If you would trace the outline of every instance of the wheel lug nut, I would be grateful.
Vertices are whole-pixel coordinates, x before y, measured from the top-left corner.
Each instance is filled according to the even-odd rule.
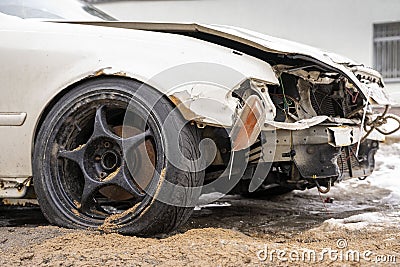
[[[109,148],[111,146],[110,142],[104,142],[104,146],[105,148]]]
[[[105,172],[101,172],[100,174],[100,178],[102,178],[106,177],[107,174]]]
[[[98,161],[102,160],[101,159],[101,157],[99,156],[95,156],[95,160]]]

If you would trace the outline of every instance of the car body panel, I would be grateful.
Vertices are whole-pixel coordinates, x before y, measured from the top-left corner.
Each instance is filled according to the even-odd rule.
[[[270,36],[249,30],[231,26],[213,25],[190,23],[159,23],[137,22],[115,22],[103,21],[101,22],[66,22],[69,23],[77,23],[81,24],[144,30],[164,32],[200,32],[228,39],[232,42],[236,42],[253,47],[261,51],[282,54],[286,54],[301,55],[312,58],[337,70],[346,75],[362,93],[365,97],[370,98],[375,104],[382,105],[390,105],[391,103],[387,94],[382,88],[384,88],[383,79],[379,73],[358,63],[334,53],[328,52],[306,45]],[[377,82],[363,82],[355,75],[362,73]]]
[[[199,62],[226,67],[240,73],[237,80],[226,80],[225,88],[233,89],[244,80],[253,78],[273,84],[279,82],[269,64],[251,56],[234,54],[231,49],[183,36],[155,32],[75,25],[31,21],[0,14],[1,25],[0,34],[0,56],[2,64],[0,70],[1,90],[5,96],[0,101],[0,113],[28,113],[22,126],[0,126],[0,146],[5,151],[13,151],[14,153],[0,153],[0,177],[27,177],[32,175],[31,160],[33,141],[38,121],[49,102],[62,91],[80,80],[98,75],[118,75],[133,78],[148,84],[165,94],[171,89],[162,84],[157,83],[155,76],[175,67]],[[236,106],[237,102],[227,100],[228,91],[224,89],[224,93],[212,94],[211,99],[228,106],[224,110],[228,111],[222,116],[229,118]],[[207,114],[195,114],[201,118],[212,116],[208,110]],[[221,116],[221,109],[217,109],[215,116]]]

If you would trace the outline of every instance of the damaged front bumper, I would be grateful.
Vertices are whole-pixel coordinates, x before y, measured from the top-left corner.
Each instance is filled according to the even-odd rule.
[[[350,178],[363,178],[368,176],[373,172],[375,163],[374,156],[379,146],[379,141],[384,141],[384,136],[376,133],[372,127],[375,118],[367,109],[371,103],[376,103],[373,99],[366,103],[364,109],[359,110],[360,118],[345,118],[320,115],[291,122],[279,122],[260,114],[268,114],[270,110],[276,110],[271,101],[264,101],[262,105],[260,97],[257,101],[255,95],[262,95],[263,91],[258,90],[256,85],[250,82],[250,87],[255,93],[249,96],[239,111],[230,135],[233,143],[233,151],[250,148],[248,155],[250,163],[282,163],[289,162],[295,165],[296,171],[291,171],[292,183],[307,181],[329,181],[329,185],[334,182]],[[370,93],[374,96],[381,95],[385,99],[385,93]],[[368,90],[385,92],[380,88],[374,90],[369,86]],[[383,122],[386,113],[379,115]],[[255,146],[256,141],[260,144]],[[378,80],[371,80],[372,83]]]
[[[379,145],[379,141],[369,139],[361,144],[358,155],[356,155],[357,143],[361,137],[360,127],[355,125],[344,125],[338,126],[329,122],[325,122],[305,129],[299,130],[278,129],[261,131],[261,136],[262,144],[259,153],[260,162],[294,162],[302,179],[324,179],[329,178],[334,180],[341,179],[366,177],[372,173],[374,166],[374,155]],[[252,155],[254,161],[254,154],[252,150],[249,155]]]

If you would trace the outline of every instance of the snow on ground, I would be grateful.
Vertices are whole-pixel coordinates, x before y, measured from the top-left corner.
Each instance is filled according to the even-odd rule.
[[[376,169],[372,175],[367,179],[370,181],[371,185],[391,190],[392,194],[391,199],[395,201],[398,205],[400,202],[400,143],[395,143],[388,145],[382,145],[378,151],[375,157],[376,161]]]
[[[272,217],[274,213],[284,212],[286,216],[282,215],[282,221],[278,218],[270,219],[265,223],[266,218],[262,217],[258,221],[253,218],[251,222],[252,226],[256,228],[268,227],[273,230],[281,225],[287,229],[296,229],[297,223],[288,223],[294,216],[302,224],[312,223],[316,216],[326,217],[314,229],[326,231],[356,231],[360,230],[375,231],[387,229],[400,229],[400,143],[382,144],[375,157],[376,167],[372,175],[365,180],[352,179],[336,184],[328,194],[320,194],[316,188],[303,191],[295,191],[289,194],[281,196],[275,199],[261,201],[245,199],[239,196],[225,196],[220,193],[205,194],[201,196],[195,209],[197,217],[201,218],[201,214],[211,213],[233,215],[229,212],[234,212],[235,217],[238,213],[237,209],[244,210],[254,206],[258,213],[266,214]],[[301,221],[299,217],[303,212],[309,214],[310,220]],[[324,203],[327,197],[334,199],[333,203]]]
[[[318,228],[325,231],[349,230],[350,231],[363,230],[367,230],[371,231],[376,230],[382,230],[386,228],[400,228],[400,212],[385,213],[377,212],[370,212],[351,216],[347,218],[341,219],[336,219],[332,218],[326,221]]]
[[[376,163],[376,168],[372,175],[365,180],[366,181],[351,180],[344,182],[338,185],[337,189],[345,191],[353,190],[356,192],[358,187],[361,185],[369,185],[375,187],[386,189],[392,192],[384,199],[373,201],[378,203],[380,202],[390,205],[391,209],[389,211],[381,212],[369,212],[356,215],[341,219],[335,219],[333,218],[325,221],[319,228],[326,231],[333,231],[342,229],[352,231],[365,229],[372,230],[377,230],[387,228],[400,228],[400,143],[394,143],[390,145],[382,144],[375,157]]]
[[[196,206],[195,206],[194,210],[198,211],[202,209],[203,208],[210,208],[223,207],[227,207],[231,206],[231,204],[227,202],[220,202],[216,200],[218,200],[225,196],[224,194],[218,192],[214,192],[214,193],[205,194],[201,195]]]
[[[372,175],[365,180],[352,179],[336,184],[327,195],[320,194],[316,188],[303,191],[295,191],[290,194],[281,197],[279,201],[273,200],[267,204],[280,210],[284,205],[288,210],[301,208],[311,214],[317,215],[323,213],[332,214],[332,218],[328,219],[319,227],[326,231],[345,230],[353,231],[362,229],[375,230],[387,228],[400,228],[400,143],[395,143],[391,144],[382,144],[375,157],[376,162],[376,166]],[[197,211],[204,209],[230,207],[235,200],[235,196],[225,196],[220,193],[202,194],[195,209]],[[328,197],[334,199],[333,203],[322,203]],[[339,214],[345,214],[346,212],[350,213],[350,217],[344,218]],[[385,206],[384,210],[380,212],[382,206]],[[352,215],[356,211],[360,214]],[[244,201],[241,197],[239,201]]]

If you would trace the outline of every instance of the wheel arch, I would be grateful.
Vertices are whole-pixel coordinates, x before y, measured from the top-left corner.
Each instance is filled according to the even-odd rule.
[[[86,77],[72,83],[62,89],[46,103],[45,107],[41,111],[34,128],[32,140],[32,147],[31,152],[33,155],[34,148],[38,134],[41,128],[46,117],[49,113],[51,109],[55,106],[58,101],[68,93],[75,88],[80,85],[86,83],[103,79],[110,79],[114,78],[122,80],[129,80],[134,81],[145,84],[147,84],[135,78],[124,75],[120,75],[120,73],[112,74],[108,74],[102,73],[100,74]],[[173,105],[176,106],[176,104],[168,97],[165,98]],[[152,88],[162,94],[162,92],[153,86],[149,86]]]

